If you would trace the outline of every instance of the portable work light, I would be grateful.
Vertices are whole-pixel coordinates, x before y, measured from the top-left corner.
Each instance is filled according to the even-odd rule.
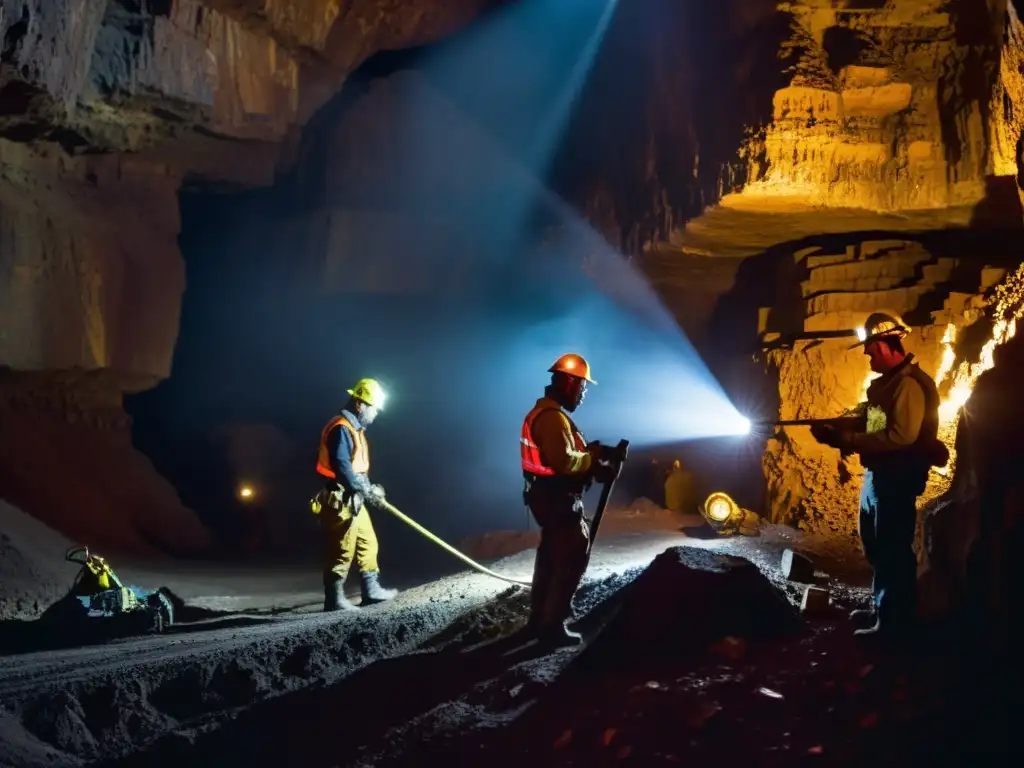
[[[756,535],[759,527],[759,519],[757,515],[742,508],[727,494],[723,492],[714,492],[707,497],[701,510],[703,516],[711,527],[721,535],[740,533],[746,535]]]
[[[739,507],[728,495],[722,492],[713,492],[706,500],[704,504],[703,511],[704,516],[713,527],[720,527],[739,514]]]

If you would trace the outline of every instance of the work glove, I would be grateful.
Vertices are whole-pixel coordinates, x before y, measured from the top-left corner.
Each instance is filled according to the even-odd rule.
[[[383,508],[383,504],[385,497],[385,492],[383,487],[379,485],[371,485],[369,492],[365,497],[365,503],[370,506],[377,509]]]
[[[945,467],[949,462],[950,458],[950,453],[947,447],[941,440],[935,439],[927,442],[924,449],[924,454],[930,466],[937,467]]]
[[[617,453],[616,447],[605,445],[599,441],[593,441],[586,446],[587,452],[592,456],[595,461],[599,461],[607,463],[614,463],[620,459]]]
[[[593,474],[595,481],[601,484],[606,484],[616,481],[621,471],[621,465],[616,463],[596,462],[593,466]]]
[[[834,447],[837,431],[834,426],[826,424],[812,424],[810,430],[812,437],[819,443],[829,446]]]
[[[813,424],[811,427],[811,434],[819,443],[847,452],[850,450],[852,442],[852,433],[839,429],[833,425],[829,424]]]

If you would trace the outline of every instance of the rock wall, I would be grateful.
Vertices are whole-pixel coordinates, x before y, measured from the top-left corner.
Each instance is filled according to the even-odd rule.
[[[177,188],[180,178],[170,169],[118,154],[68,156],[55,146],[34,148],[0,139],[0,275],[0,365],[23,371],[84,369],[110,371],[123,391],[147,388],[169,375],[178,325],[181,296],[185,286],[184,266],[176,245],[178,227]]]
[[[793,4],[793,35],[787,43],[793,77],[789,85],[775,93],[771,123],[755,142],[760,159],[743,194],[793,197],[814,204],[871,208],[879,210],[935,208],[975,203],[985,195],[985,178],[995,170],[988,148],[1002,111],[994,115],[990,105],[1000,96],[999,69],[1005,4],[974,0],[897,2],[866,8],[821,7],[819,3]]]
[[[1021,25],[1012,2],[1003,0],[891,0],[883,3],[765,2],[682,5],[665,0],[646,0],[621,8],[592,72],[574,128],[582,137],[565,153],[560,183],[617,246],[632,254],[660,241],[686,246],[693,219],[717,204],[752,206],[761,210],[812,210],[817,206],[889,212],[932,211],[929,228],[959,220],[961,208],[976,219],[1021,220],[1018,190],[1022,125]],[[635,50],[638,38],[646,41],[643,54]],[[701,246],[716,253],[715,242]]]
[[[129,419],[123,411],[120,382],[103,371],[17,372],[9,370],[0,374],[0,485],[5,499],[70,539],[103,552],[148,555],[164,552],[183,554],[201,551],[210,545],[210,536],[193,514],[182,506],[175,489],[156,473],[148,459],[133,449]],[[63,552],[53,552],[52,557],[62,558]]]
[[[724,258],[741,260],[733,284],[722,293],[710,321],[716,339],[761,337],[760,373],[768,371],[768,401],[777,402],[782,419],[834,416],[860,401],[869,378],[866,358],[846,350],[850,340],[836,336],[857,326],[875,309],[900,312],[915,329],[907,344],[925,369],[942,381],[944,437],[953,446],[958,412],[979,372],[990,364],[992,337],[1005,341],[1007,329],[992,325],[991,315],[1002,311],[995,285],[1019,265],[1019,231],[1024,221],[1020,182],[1024,32],[1013,4],[999,0],[896,0],[884,3],[787,2],[776,7],[786,17],[787,31],[776,41],[782,82],[774,89],[741,145],[738,166],[721,154],[712,156],[735,182],[698,215],[655,233],[660,290],[668,305],[682,309],[690,302],[688,290],[670,276],[688,273],[693,257],[702,257],[717,270]],[[790,428],[768,442],[762,467],[769,483],[765,511],[772,519],[842,536],[852,535],[861,466],[812,441],[806,428]],[[942,495],[955,471],[934,472],[926,504]],[[970,233],[1006,230],[1005,242]],[[764,14],[757,28],[767,34]]]
[[[968,251],[957,257],[935,255],[933,241],[894,240],[853,242],[842,253],[831,253],[817,246],[795,252],[786,273],[799,281],[799,297],[762,310],[760,334],[765,347],[761,359],[777,380],[778,419],[831,418],[863,401],[871,375],[865,355],[849,348],[855,341],[853,333],[871,311],[897,312],[913,329],[905,344],[924,370],[936,379],[943,399],[941,435],[954,452],[949,466],[935,470],[920,506],[927,506],[946,492],[956,469],[955,439],[960,408],[979,374],[991,365],[992,350],[1012,336],[1016,326],[1011,320],[1021,309],[1017,285],[1019,274],[984,262]],[[836,450],[816,444],[806,427],[787,427],[768,441],[762,465],[768,482],[767,514],[775,521],[840,536],[854,535],[861,469],[857,456],[843,457]]]
[[[1012,586],[1020,582],[1020,560],[1015,555],[1022,543],[1024,496],[1022,492],[1020,433],[1024,423],[1018,384],[1024,368],[1024,337],[1017,335],[993,350],[993,367],[981,373],[964,408],[971,418],[962,420],[957,436],[958,468],[951,491],[943,501],[929,509],[924,519],[924,559],[920,583],[927,611],[959,610],[969,624],[971,635],[981,638],[989,652],[1017,648],[1022,625],[1014,608]],[[1019,276],[1008,284],[1019,290]]]
[[[170,375],[185,276],[178,245],[178,190],[183,185],[267,186],[290,161],[300,128],[342,85],[349,72],[377,50],[427,43],[453,31],[491,3],[486,0],[419,0],[414,4],[359,0],[0,0],[0,341],[0,458],[0,494],[69,536],[85,537],[98,546],[126,549],[203,547],[209,539],[170,488],[132,448],[129,428],[120,405],[122,394],[148,388]],[[77,468],[52,468],[77,461],[55,445],[90,454]]]

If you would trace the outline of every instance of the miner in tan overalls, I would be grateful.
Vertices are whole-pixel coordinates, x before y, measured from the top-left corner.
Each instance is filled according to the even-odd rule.
[[[361,379],[348,393],[350,398],[346,408],[328,422],[321,434],[316,470],[327,481],[325,487],[311,502],[312,509],[320,518],[323,535],[323,580],[325,592],[324,611],[357,610],[344,594],[344,584],[353,561],[361,575],[362,605],[390,600],[397,594],[397,590],[385,589],[379,583],[378,541],[366,506],[384,498],[384,488],[369,482],[369,449],[365,432],[383,406],[384,394],[380,384],[372,379]]]

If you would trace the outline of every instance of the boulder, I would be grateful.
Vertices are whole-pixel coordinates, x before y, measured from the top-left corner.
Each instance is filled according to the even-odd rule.
[[[657,557],[629,588],[621,609],[596,644],[616,653],[646,654],[702,652],[722,637],[747,638],[769,636],[795,628],[798,621],[797,613],[784,597],[751,562],[699,549],[681,547],[668,549]]]

